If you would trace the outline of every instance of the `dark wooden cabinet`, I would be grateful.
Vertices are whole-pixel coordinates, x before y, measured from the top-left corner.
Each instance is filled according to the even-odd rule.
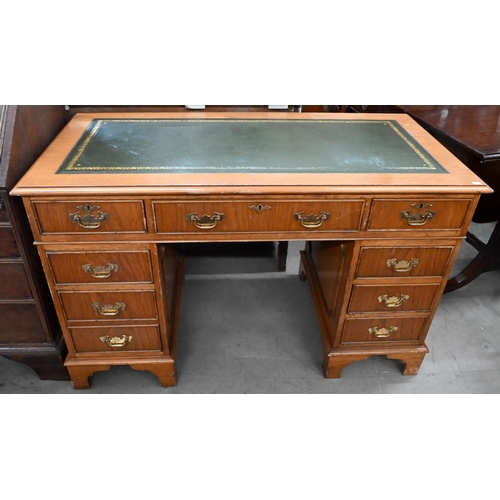
[[[29,366],[43,379],[69,380],[67,370],[63,365],[66,349],[50,293],[33,240],[32,234],[21,199],[9,195],[10,190],[51,142],[71,117],[63,106],[0,106],[0,355]]]

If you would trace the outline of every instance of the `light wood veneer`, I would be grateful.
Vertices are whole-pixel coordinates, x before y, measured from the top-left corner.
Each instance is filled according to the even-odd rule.
[[[157,374],[162,385],[174,385],[177,330],[184,262],[177,252],[177,242],[305,240],[300,277],[308,280],[319,320],[323,342],[323,368],[326,378],[339,378],[344,366],[376,354],[402,360],[404,375],[416,374],[427,351],[425,339],[452,266],[480,196],[492,190],[406,115],[281,114],[279,119],[315,119],[395,120],[447,170],[448,174],[425,173],[419,174],[391,173],[358,174],[208,173],[192,174],[170,173],[111,173],[63,175],[55,173],[93,118],[171,118],[222,119],[239,118],[264,120],[276,118],[269,113],[175,113],[98,114],[88,113],[76,115],[11,193],[22,196],[68,347],[66,364],[76,388],[87,388],[91,374],[121,363]],[[98,215],[102,218],[96,227],[86,226],[85,214]],[[103,314],[95,305],[105,305]]]

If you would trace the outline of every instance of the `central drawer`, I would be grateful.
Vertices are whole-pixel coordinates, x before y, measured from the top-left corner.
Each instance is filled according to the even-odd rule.
[[[54,279],[57,285],[63,284],[84,283],[92,284],[109,283],[153,283],[150,254],[147,250],[138,251],[92,251],[70,252],[47,252],[47,256]]]
[[[58,292],[67,321],[90,320],[115,321],[119,320],[136,319],[157,319],[157,313],[155,295],[154,291],[114,291],[72,292]]]
[[[215,232],[263,232],[308,231],[322,232],[337,231],[355,231],[359,229],[364,200],[316,201],[268,201],[255,199],[255,202],[239,201],[175,202],[153,201],[153,209],[156,233],[197,233],[210,231]]]

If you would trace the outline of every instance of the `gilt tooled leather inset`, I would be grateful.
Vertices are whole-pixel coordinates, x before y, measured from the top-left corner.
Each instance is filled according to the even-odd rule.
[[[445,169],[394,120],[271,120],[235,119],[94,119],[56,173],[160,173],[399,173],[448,173]]]

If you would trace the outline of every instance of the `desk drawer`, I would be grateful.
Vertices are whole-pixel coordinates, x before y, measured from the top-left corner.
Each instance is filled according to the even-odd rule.
[[[40,233],[44,234],[59,233],[86,233],[90,234],[99,233],[143,233],[147,232],[143,201],[103,201],[97,200],[95,201],[33,201],[32,203]]]
[[[157,326],[145,326],[135,327],[125,326],[123,327],[71,328],[70,331],[75,347],[76,352],[84,353],[93,352],[110,352],[118,353],[134,351],[157,351],[161,350],[161,344],[159,330]]]
[[[417,230],[434,230],[453,229],[458,230],[462,229],[465,217],[470,205],[470,200],[416,199],[387,200],[379,199],[373,200],[367,230],[382,230],[387,229],[416,231]]]
[[[356,278],[385,277],[396,277],[400,278],[413,277],[441,277],[445,274],[454,246],[432,247],[393,247],[362,247],[356,272]]]
[[[237,232],[328,231],[355,231],[359,229],[364,200],[315,201],[269,201],[255,200],[255,202],[230,201],[212,202],[153,202],[153,208],[157,233],[216,232]]]
[[[8,227],[0,227],[0,258],[4,258],[17,257],[20,255],[19,252],[12,228],[7,226]]]
[[[392,314],[410,311],[429,312],[439,289],[439,285],[414,285],[402,284],[397,286],[389,285],[354,285],[348,310],[349,313],[366,312],[386,312]]]
[[[97,251],[69,252],[46,252],[56,284],[89,283],[95,284],[118,283],[153,283],[153,278],[151,268],[151,262],[149,250],[120,252],[116,251]]]
[[[37,307],[34,301],[30,302],[0,302],[0,346],[11,344],[43,344],[47,345],[47,340]]]
[[[416,318],[387,318],[359,319],[350,319],[346,320],[341,341],[341,346],[356,344],[372,344],[406,342],[414,343],[418,342],[422,333],[427,317],[420,317]]]
[[[73,320],[96,320],[111,321],[131,319],[157,319],[157,312],[154,292],[150,291],[111,291],[109,292],[59,292],[59,294],[66,318],[70,321]]]

